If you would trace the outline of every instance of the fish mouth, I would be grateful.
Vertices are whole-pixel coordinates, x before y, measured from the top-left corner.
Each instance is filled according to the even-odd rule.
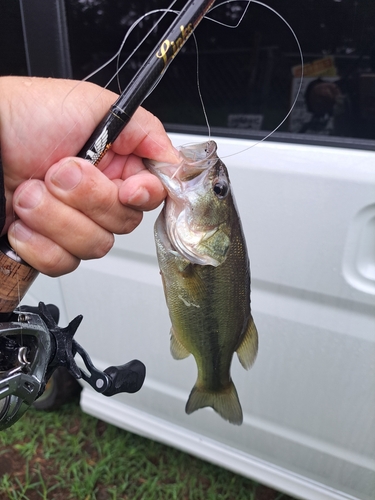
[[[206,141],[208,142],[197,144],[193,144],[182,146],[178,149],[181,160],[171,178],[177,178],[182,182],[190,180],[198,176],[203,171],[211,168],[218,158],[216,153],[217,149],[217,144],[213,141]]]
[[[156,162],[145,158],[143,161],[146,168],[159,178],[166,187],[172,188],[171,182],[176,181],[185,182],[195,178],[204,171],[212,167],[218,159],[216,152],[218,147],[215,142],[210,140],[206,142],[197,144],[189,144],[176,148],[179,154],[180,162],[172,164],[170,163]]]
[[[194,144],[189,144],[182,146],[178,149],[179,153],[188,164],[192,166],[199,166],[209,160],[214,156],[216,156],[217,146],[214,141],[208,141],[204,143]]]

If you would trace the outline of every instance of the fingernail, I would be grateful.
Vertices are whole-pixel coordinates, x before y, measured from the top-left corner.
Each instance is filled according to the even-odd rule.
[[[8,232],[16,241],[20,241],[25,242],[31,238],[32,234],[32,230],[30,229],[21,222],[19,221],[15,221],[10,227]]]
[[[148,202],[150,198],[149,192],[143,187],[139,187],[133,194],[129,196],[128,200],[128,204],[135,206],[142,206],[148,203]]]
[[[29,181],[21,190],[18,194],[15,199],[15,204],[21,208],[32,209],[36,207],[40,202],[42,198],[43,194],[43,189],[40,181]]]
[[[80,182],[82,178],[82,171],[80,165],[74,161],[70,160],[69,161],[61,165],[59,169],[53,174],[51,178],[51,182],[61,189],[66,190],[71,190],[75,188]]]

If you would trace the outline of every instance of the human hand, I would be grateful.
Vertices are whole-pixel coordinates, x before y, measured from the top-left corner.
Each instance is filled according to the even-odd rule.
[[[159,180],[145,169],[141,158],[150,158],[160,161],[176,162],[175,151],[159,120],[140,107],[129,123],[97,167],[84,160],[74,157],[116,99],[116,95],[93,84],[62,80],[32,78],[4,77],[0,79],[0,139],[6,196],[7,214],[3,233],[8,232],[9,242],[23,259],[38,270],[51,276],[58,276],[74,270],[82,259],[99,258],[108,252],[114,241],[113,233],[122,234],[131,232],[141,221],[143,211],[156,208],[164,198],[165,192]]]

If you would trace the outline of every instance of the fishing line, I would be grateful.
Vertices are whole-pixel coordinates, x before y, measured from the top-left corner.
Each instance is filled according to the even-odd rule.
[[[300,94],[303,82],[304,62],[302,48],[295,32],[286,19],[277,11],[268,5],[258,0],[226,0],[214,6],[208,11],[211,13],[216,9],[231,3],[246,2],[246,5],[238,21],[234,24],[225,23],[211,17],[207,14],[204,18],[217,24],[231,29],[235,29],[239,27],[244,18],[247,13],[251,3],[257,4],[269,10],[278,16],[287,27],[294,37],[298,50],[301,63],[301,73],[297,90],[296,95],[289,110],[281,122],[270,132],[266,136],[244,149],[230,155],[224,156],[222,158],[233,156],[240,154],[256,146],[270,137],[286,122],[293,110],[296,104]],[[209,122],[209,117],[206,108],[201,90],[199,72],[199,50],[197,40],[195,34],[193,34],[196,49],[197,69],[197,88],[202,110],[206,124],[208,133],[208,138],[211,139],[211,128]],[[164,9],[159,9],[145,14],[137,21],[132,25],[131,30],[142,20],[150,14],[164,11]],[[116,73],[118,75],[135,51],[133,52],[120,67]],[[148,97],[160,82],[162,75],[152,88],[147,96]],[[169,11],[177,14],[179,11]],[[113,80],[113,77],[107,85]],[[144,128],[139,124],[142,130]]]
[[[292,34],[296,42],[299,53],[301,64],[301,73],[297,90],[296,95],[288,112],[280,123],[270,132],[263,138],[256,142],[252,145],[248,147],[230,155],[223,156],[222,158],[226,158],[240,154],[256,146],[261,143],[267,139],[277,131],[285,122],[288,118],[292,112],[296,104],[301,91],[303,81],[304,65],[303,54],[301,46],[298,38],[295,32],[291,26],[283,16],[278,12],[274,9],[268,5],[258,0],[226,0],[220,4],[211,8],[209,12],[223,5],[234,2],[244,1],[249,2],[244,12],[246,12],[251,2],[252,2],[268,9],[278,16],[285,24],[288,28]],[[235,26],[228,25],[206,16],[207,19],[218,24],[220,24],[230,28],[237,27],[239,23]],[[244,18],[242,14],[240,21]]]
[[[127,31],[117,52],[107,61],[94,71],[85,77],[82,81],[87,81],[110,64],[117,58],[117,70],[103,88],[107,88],[116,77],[119,90],[121,94],[121,85],[119,79],[119,75],[121,71],[143,44],[166,15],[170,13],[177,14],[180,12],[172,9],[173,6],[178,0],[173,0],[169,7],[165,9],[155,9],[144,14],[133,23]],[[142,39],[132,51],[122,64],[119,67],[119,62],[124,46],[130,35],[141,22],[148,17],[158,13],[163,13],[160,17],[147,32]],[[193,32],[193,36],[196,48],[197,60],[197,88],[202,110],[208,131],[208,136],[211,137],[211,134],[208,115],[205,106],[201,90],[199,78],[199,50],[195,34]],[[209,20],[230,28],[237,28],[246,14],[250,4],[254,0],[249,0],[238,22],[234,25],[226,24],[205,16]],[[228,0],[217,5],[211,8],[209,12],[223,5],[237,1],[238,0]],[[149,96],[160,82],[163,76],[162,74],[150,90],[145,99]],[[82,83],[78,82],[68,93],[64,99],[62,107],[70,94]],[[86,106],[88,110],[100,96],[102,92],[100,92],[96,98],[91,103]],[[60,142],[60,143],[75,129],[76,123],[72,128]],[[40,167],[40,169],[57,148],[58,144],[56,147],[45,160]],[[143,131],[142,125],[138,124]],[[34,176],[38,173],[35,171]]]
[[[201,90],[199,72],[199,49],[197,39],[195,33],[192,34],[196,49],[196,77],[197,89],[202,109],[208,132],[209,140],[211,137],[211,127],[210,127],[208,115]],[[235,25],[226,24],[211,18],[207,14],[203,17],[218,24],[233,29],[238,27],[246,14],[250,4],[254,0],[248,0],[247,4],[238,21]],[[228,0],[212,7],[209,11],[209,13],[217,8],[229,3],[234,2],[238,0]],[[137,24],[143,19],[147,16],[153,13],[159,12],[165,9],[159,9],[157,10],[151,11],[143,16],[137,21],[133,24]],[[150,95],[160,82],[164,75],[162,75],[157,81],[150,91],[146,98]],[[123,68],[125,64],[129,61],[130,56],[122,65],[117,71],[117,76]],[[170,10],[170,11],[176,14],[180,11],[174,11]],[[114,79],[112,78],[107,85]],[[144,128],[139,124],[142,130]],[[130,28],[133,29],[133,26]]]
[[[289,111],[279,125],[264,137],[253,145],[235,154],[238,154],[251,148],[267,139],[285,123],[294,108],[301,90],[303,77],[303,59],[302,50],[298,39],[294,31],[287,21],[273,8],[257,0],[227,0],[217,5],[215,5],[210,9],[209,13],[211,13],[216,9],[230,3],[245,1],[247,5],[241,15],[240,19],[233,25],[216,20],[207,15],[204,17],[208,20],[217,24],[233,29],[239,26],[247,12],[251,3],[253,2],[268,9],[277,15],[286,25],[293,35],[297,44],[301,60],[302,70],[297,93],[295,98]],[[104,88],[109,85],[129,61],[134,54],[149,36],[155,28],[168,13],[177,14],[179,11],[172,10],[173,5],[178,1],[174,0],[167,9],[157,9],[150,11],[143,15],[132,24],[125,35],[118,51],[105,63],[89,75],[82,80],[86,81],[100,71],[117,58],[118,60],[126,42],[130,35],[143,19],[153,14],[162,13],[159,19],[153,25],[127,58],[121,65],[113,76],[107,83]],[[211,133],[208,115],[204,103],[199,80],[199,52],[196,38],[195,40],[197,55],[197,84],[199,96],[208,131],[208,136],[211,137]],[[39,167],[30,178],[35,177],[59,146],[72,132],[77,125],[77,122],[71,128],[42,162]],[[62,107],[70,94],[80,83],[79,81],[68,93],[64,99]],[[93,104],[100,96],[103,91],[99,91],[98,95],[87,107],[88,111]],[[148,95],[153,91],[160,81],[161,76]]]
[[[143,15],[136,23],[140,22],[151,14],[162,12],[168,13],[172,13],[176,15],[181,11],[177,11],[168,9],[156,9],[158,10],[151,11]],[[164,75],[164,73],[160,75],[160,76],[156,81],[143,101],[147,99],[158,85],[162,79]],[[135,53],[135,50],[137,50],[139,46],[137,46],[137,47],[133,52],[126,60],[117,70],[116,74],[119,75],[120,71],[124,68],[125,64],[129,61],[131,56]],[[120,94],[121,92],[121,87],[119,86]],[[194,33],[193,32],[193,37],[195,37]],[[109,83],[114,79],[112,78]],[[141,129],[143,128],[139,125]],[[118,82],[119,84],[119,79]]]
[[[119,49],[115,55],[106,63],[103,64],[100,68],[96,70],[87,77],[82,80],[85,81],[95,75],[105,67],[117,57],[117,68],[116,72],[112,78],[108,81],[104,88],[107,88],[116,76],[119,91],[120,95],[122,92],[121,85],[119,79],[119,73],[130,60],[137,51],[152,33],[165,16],[170,13],[177,14],[180,12],[178,11],[172,10],[173,5],[179,0],[174,0],[171,4],[167,9],[156,9],[148,12],[143,15],[134,22],[128,30],[124,37]],[[151,15],[163,12],[163,14],[157,21],[149,30],[143,38],[133,50],[123,63],[119,67],[119,61],[121,53],[126,42],[132,31],[145,19]],[[161,77],[157,82],[153,88],[155,88],[158,83],[161,79]]]
[[[222,6],[230,3],[234,3],[240,1],[246,1],[247,4],[240,18],[236,24],[234,25],[228,24],[215,19],[208,16],[208,13],[205,17],[205,19],[209,20],[225,27],[233,29],[238,28],[243,19],[244,18],[251,3],[254,1],[257,3],[256,0],[226,0],[222,2],[213,6],[209,11],[209,13],[213,12],[216,9]]]
[[[287,21],[275,10],[262,2],[258,0],[246,0],[246,6],[239,20],[233,25],[224,23],[212,18],[209,16],[205,16],[209,21],[217,23],[233,29],[239,26],[247,12],[251,3],[254,2],[268,9],[277,15],[286,25],[292,33],[296,41],[300,56],[302,66],[302,70],[297,94],[289,111],[279,125],[262,139],[252,145],[234,154],[239,154],[251,148],[270,137],[288,118],[294,107],[301,89],[303,76],[303,59],[302,50],[298,39],[294,31]],[[124,46],[131,32],[138,26],[140,22],[148,16],[154,13],[163,13],[158,20],[142,39],[141,41],[107,84],[108,85],[125,65],[164,17],[170,12],[176,14],[172,9],[177,0],[173,0],[168,9],[157,9],[143,15],[131,25],[124,38],[119,49],[113,57],[93,73],[83,80],[86,80],[99,71],[116,58],[119,58]],[[197,80],[198,92],[201,102],[203,111],[207,125],[209,138],[211,133],[208,116],[204,104],[199,79],[199,54],[198,45],[195,39],[197,54]],[[59,146],[69,135],[77,125],[76,122],[59,142],[56,146],[45,158],[30,178],[31,179],[36,176]],[[244,0],[227,0],[210,9],[210,13],[214,10],[227,4]],[[68,96],[76,87],[75,86],[69,91],[62,104],[63,106]],[[95,100],[94,99],[87,107],[88,110]],[[98,99],[102,92],[101,89],[96,99]],[[152,87],[152,91],[160,80]]]
[[[208,116],[204,102],[203,96],[201,90],[200,84],[199,69],[199,52],[197,40],[194,34],[193,33],[196,50],[196,56],[197,74],[196,78],[197,84],[197,88],[199,97],[201,104],[202,109],[208,131],[208,137],[210,140],[211,136],[211,130]]]

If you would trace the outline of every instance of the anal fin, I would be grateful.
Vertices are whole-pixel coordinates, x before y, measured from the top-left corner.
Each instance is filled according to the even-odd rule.
[[[238,357],[241,364],[246,370],[250,369],[254,362],[257,355],[258,349],[258,335],[257,330],[252,317],[250,315],[247,328],[245,333],[239,346],[236,351]]]

